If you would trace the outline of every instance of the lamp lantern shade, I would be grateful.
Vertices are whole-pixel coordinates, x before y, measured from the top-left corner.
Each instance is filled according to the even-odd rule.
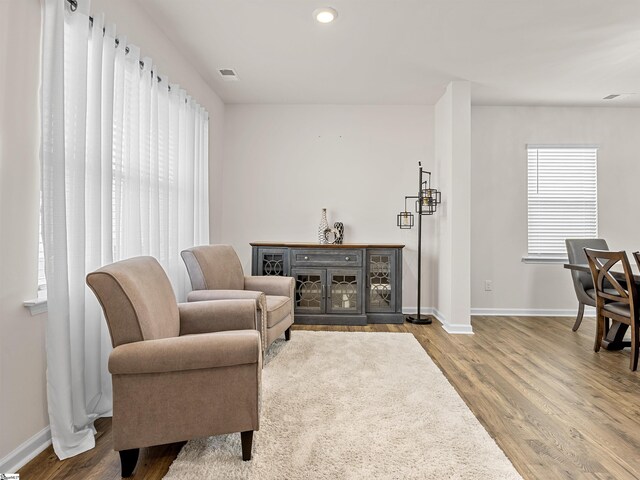
[[[431,187],[430,181],[431,177],[431,172],[424,172],[427,176],[427,180],[421,180],[421,186],[418,199],[416,202],[416,213],[424,215],[433,215],[437,210],[437,205],[441,203],[441,196],[440,191]]]
[[[414,216],[412,212],[406,211],[401,211],[397,216],[397,226],[402,229],[411,229],[414,225]]]
[[[428,188],[424,190],[423,189],[422,195],[423,193],[423,198],[426,198],[430,200],[430,201],[433,205],[437,205],[441,203],[441,192],[434,188]]]
[[[437,206],[440,202],[440,192],[434,189],[430,189],[427,191],[423,191],[424,195],[422,197],[421,201],[422,205],[422,209],[420,209],[420,200],[416,200],[415,205],[415,212],[419,214],[426,215],[433,215],[437,210]]]

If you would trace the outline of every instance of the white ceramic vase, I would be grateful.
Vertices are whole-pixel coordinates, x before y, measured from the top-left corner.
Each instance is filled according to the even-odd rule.
[[[328,220],[327,222],[326,208],[323,208],[322,211],[320,223],[318,229],[318,240],[320,244],[328,244],[325,234],[326,230],[329,228]]]

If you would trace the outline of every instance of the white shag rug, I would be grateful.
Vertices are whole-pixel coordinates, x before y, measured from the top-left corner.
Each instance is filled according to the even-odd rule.
[[[170,468],[165,480],[240,479],[272,480],[295,479],[470,479],[493,480],[521,478],[508,459],[488,434],[411,333],[366,333],[294,331],[290,343],[279,339],[268,351],[263,374],[261,419],[260,430],[254,434],[253,457],[249,462],[241,461],[240,434],[223,435],[187,442]]]

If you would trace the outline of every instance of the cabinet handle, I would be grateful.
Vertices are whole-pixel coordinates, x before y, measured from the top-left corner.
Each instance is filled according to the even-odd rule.
[[[306,256],[305,255],[304,260],[308,260],[309,258],[310,257]]]
[[[349,255],[348,257],[347,255],[345,258],[346,261],[349,261],[350,259]]]
[[[321,292],[321,298],[324,299],[326,298],[326,294],[325,296],[326,291],[326,287],[323,283],[321,290],[322,294]]]

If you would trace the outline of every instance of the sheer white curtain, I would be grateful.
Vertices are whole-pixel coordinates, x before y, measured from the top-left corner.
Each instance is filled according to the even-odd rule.
[[[208,242],[208,114],[177,85],[169,85],[168,79],[156,72],[150,58],[140,59],[140,51],[122,36],[116,37],[115,26],[105,26],[101,14],[89,19],[89,0],[77,0],[77,11],[71,11],[68,0],[42,0],[43,11],[42,106],[42,221],[48,294],[47,381],[49,415],[55,453],[63,459],[94,447],[93,420],[111,413],[111,381],[106,367],[111,344],[99,305],[85,285],[85,274],[104,264],[137,255],[154,255],[166,269],[179,298],[184,296],[188,283],[179,255],[180,249]]]

